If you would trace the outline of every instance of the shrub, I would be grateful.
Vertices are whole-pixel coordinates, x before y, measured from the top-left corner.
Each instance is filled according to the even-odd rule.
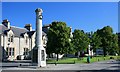
[[[110,57],[110,59],[114,59],[114,57]]]

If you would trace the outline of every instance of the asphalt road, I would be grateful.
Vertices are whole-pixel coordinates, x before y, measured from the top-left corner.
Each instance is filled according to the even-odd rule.
[[[15,71],[18,70],[22,72],[25,72],[23,71],[28,72],[26,71],[31,72],[29,71],[33,72],[46,71],[44,72],[52,71],[50,72],[56,71],[56,70],[61,72],[62,71],[63,72],[65,70],[71,70],[67,72],[73,71],[76,72],[86,71],[84,72],[89,71],[89,72],[92,71],[90,72],[96,71],[100,71],[105,72],[103,71],[107,72],[106,71],[116,72],[120,72],[120,61],[113,60],[109,60],[107,61],[102,61],[93,63],[85,64],[56,64],[58,65],[53,64],[49,64],[45,67],[43,68],[39,68],[35,66],[19,66],[18,67],[19,63],[9,64],[11,63],[6,63],[2,64],[4,65],[2,68],[2,72],[15,72],[13,71],[17,72]],[[27,63],[25,64],[29,65],[29,63]],[[23,64],[25,65],[24,62]]]

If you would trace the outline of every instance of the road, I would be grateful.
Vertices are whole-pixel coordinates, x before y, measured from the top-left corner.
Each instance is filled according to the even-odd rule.
[[[43,68],[39,68],[35,66],[18,66],[17,68],[17,64],[13,64],[16,66],[9,67],[11,66],[8,66],[9,65],[13,65],[11,64],[10,64],[5,63],[3,64],[4,66],[2,69],[3,71],[1,72],[8,72],[10,70],[109,70],[109,71],[113,70],[117,70],[117,72],[120,72],[120,68],[119,70],[120,66],[120,61],[113,60],[109,60],[107,61],[102,61],[93,63],[85,64],[56,64],[58,65],[53,64],[49,64],[45,67]],[[7,64],[7,68],[6,66],[5,68],[5,65],[6,64]]]

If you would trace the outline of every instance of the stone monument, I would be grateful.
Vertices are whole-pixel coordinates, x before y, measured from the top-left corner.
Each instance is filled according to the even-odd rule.
[[[42,13],[43,13],[42,9],[38,8],[35,10],[36,14],[36,43],[35,41],[36,46],[34,47],[36,47],[38,51],[37,55],[38,53],[37,57],[39,57],[37,59],[38,67],[45,67],[46,65],[46,52],[44,46],[43,48],[42,35]]]

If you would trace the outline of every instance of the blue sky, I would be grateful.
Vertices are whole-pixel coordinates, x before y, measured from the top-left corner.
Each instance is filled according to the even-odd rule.
[[[66,22],[67,25],[72,27],[73,31],[75,29],[80,29],[86,31],[84,32],[96,31],[98,29],[104,28],[103,27],[108,25],[112,27],[114,31],[114,32],[118,32],[118,3],[116,2],[3,2],[2,5],[2,19],[8,19],[11,23],[11,25],[20,27],[24,27],[24,25],[29,23],[32,24],[33,28],[35,29],[35,10],[37,8],[42,8],[43,10],[43,25],[48,24],[49,24],[54,21],[61,21]]]

